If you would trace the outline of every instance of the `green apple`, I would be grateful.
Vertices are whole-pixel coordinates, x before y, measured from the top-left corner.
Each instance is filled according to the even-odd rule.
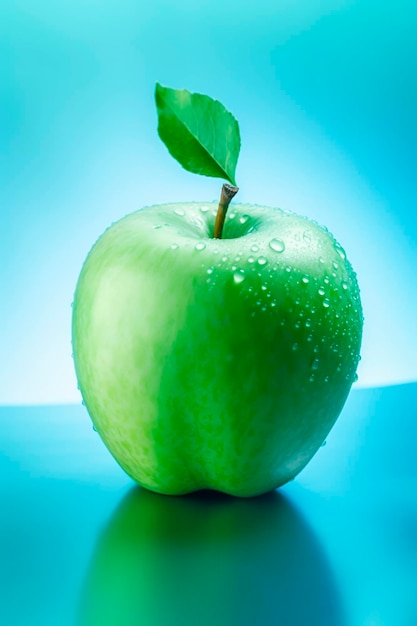
[[[186,203],[155,206],[136,211],[112,225],[96,242],[84,263],[76,289],[73,308],[73,349],[77,376],[83,399],[94,425],[113,456],[133,479],[147,488],[165,494],[182,494],[206,488],[244,497],[265,493],[295,478],[321,446],[340,413],[357,372],[363,320],[357,279],[342,247],[327,230],[304,217],[273,208],[234,204],[224,226],[223,239],[212,238],[217,204]]]

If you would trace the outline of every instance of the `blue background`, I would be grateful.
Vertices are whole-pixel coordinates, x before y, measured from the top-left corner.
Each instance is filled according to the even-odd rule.
[[[417,11],[415,2],[313,1],[302,3],[260,1],[246,5],[236,1],[156,2],[79,0],[68,2],[3,0],[0,11],[0,278],[2,289],[0,312],[0,404],[79,402],[71,355],[70,332],[71,303],[78,274],[89,248],[110,223],[141,206],[169,201],[217,199],[220,181],[191,175],[174,163],[157,136],[153,94],[155,82],[208,94],[220,100],[239,119],[243,142],[237,174],[240,201],[262,203],[294,210],[325,224],[346,249],[360,281],[365,317],[365,330],[358,385],[390,384],[417,379],[417,343],[415,271],[417,264],[416,227],[416,105]]]

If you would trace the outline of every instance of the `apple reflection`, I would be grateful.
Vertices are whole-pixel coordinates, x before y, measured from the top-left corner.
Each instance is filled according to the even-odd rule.
[[[296,508],[281,494],[274,492],[252,499],[238,499],[213,492],[201,492],[181,497],[162,496],[140,488],[135,488],[130,491],[117,509],[100,539],[88,573],[81,599],[79,626],[133,626],[208,625],[247,626],[278,624],[289,626],[312,624],[338,626],[344,623],[336,588],[328,565],[316,538]]]

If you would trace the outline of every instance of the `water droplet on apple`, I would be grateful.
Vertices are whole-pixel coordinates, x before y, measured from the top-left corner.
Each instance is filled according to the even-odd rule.
[[[258,246],[255,244],[251,246],[251,250],[254,252],[257,252],[259,250],[259,246]]]
[[[307,337],[307,341],[310,342],[312,341],[313,337],[312,333],[311,335],[310,333]]]
[[[97,432],[97,428],[93,425],[92,424],[92,428],[94,432]]]
[[[248,258],[248,262],[250,263],[254,263],[255,259],[253,256],[249,256]]]
[[[335,270],[337,270],[339,266],[339,264],[335,261],[333,261],[332,265]]]
[[[245,276],[243,270],[238,270],[240,271],[235,271],[233,275],[233,279],[236,284],[242,283],[245,279]]]
[[[325,291],[323,287],[320,287],[318,290],[318,294],[322,296],[326,295],[325,294]]]
[[[313,352],[316,353],[319,351],[319,347],[317,344],[315,347],[314,345]]]
[[[236,213],[232,211],[232,212],[229,213],[228,216],[229,219],[234,219],[236,217]]]
[[[310,383],[311,382],[314,382],[315,378],[315,375],[313,374],[311,374],[309,378]]]
[[[185,215],[185,214],[184,210],[180,208],[176,208],[175,210],[174,208],[174,213],[179,216],[181,216],[181,217]]]
[[[170,245],[171,249],[176,250],[174,249],[178,249],[178,247],[179,247],[177,243],[174,243]]]
[[[198,251],[201,251],[205,249],[206,247],[205,243],[201,242],[200,242],[195,245],[195,249]]]
[[[357,382],[358,380],[358,375],[356,372],[353,377],[353,383]]]
[[[321,445],[321,447],[325,447],[327,445],[327,441],[325,439]]]
[[[347,282],[343,281],[342,284],[343,291],[344,290],[348,290],[348,286]]]
[[[267,264],[267,259],[265,257],[261,256],[260,256],[257,261],[259,265],[263,266]]]
[[[328,285],[330,281],[328,276],[326,276],[323,280],[323,282],[327,285]]]
[[[318,370],[319,366],[319,359],[317,358],[315,358],[312,363],[311,368],[313,370]]]
[[[271,300],[271,307],[275,307],[277,303],[276,302],[274,299],[272,302]]]
[[[286,266],[285,270],[288,274],[289,273],[291,272],[291,268],[290,266]]]
[[[330,300],[327,298],[326,297],[323,301],[323,307],[328,308],[329,308],[330,304]]]
[[[311,325],[311,319],[309,318],[307,318],[305,322],[305,325],[308,329]]]
[[[261,287],[262,292],[263,291],[266,291],[267,290],[267,286],[263,284]]]
[[[304,241],[309,242],[311,241],[311,237],[310,233],[306,232],[304,232],[303,237]]]
[[[282,253],[285,249],[285,244],[282,240],[277,238],[273,238],[269,243],[269,247],[274,251],[280,253]]]
[[[249,217],[248,215],[245,215],[241,216],[239,220],[241,224],[245,224],[248,221]]]
[[[324,378],[324,382],[328,383],[329,381],[329,376],[325,376]]]
[[[155,229],[160,229],[162,226],[159,224],[155,225],[152,227]]]
[[[304,284],[308,284],[309,282],[309,278],[306,276],[305,275],[302,279],[302,281]]]
[[[294,344],[293,342],[292,349],[293,351],[297,351],[299,349],[299,345],[296,341]]]
[[[341,245],[337,242],[335,242],[334,245],[334,247],[336,251],[342,259],[346,259],[346,255],[345,251]]]
[[[324,264],[324,260],[323,257],[320,256],[319,259],[319,263]]]
[[[201,206],[200,209],[201,212],[205,213],[209,211],[209,207],[205,206]]]

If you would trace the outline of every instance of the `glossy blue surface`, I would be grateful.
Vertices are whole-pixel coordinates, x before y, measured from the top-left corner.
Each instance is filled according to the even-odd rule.
[[[187,624],[252,625],[389,626],[414,626],[417,622],[417,449],[417,383],[394,387],[353,391],[326,444],[296,480],[275,493],[248,501],[207,493],[177,499],[149,493],[133,485],[106,451],[82,406],[0,408],[0,623],[9,626],[79,626],[145,624],[150,626]]]

